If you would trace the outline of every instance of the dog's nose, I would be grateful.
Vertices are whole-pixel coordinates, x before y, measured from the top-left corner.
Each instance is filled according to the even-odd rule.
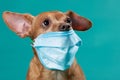
[[[64,25],[60,25],[60,31],[66,31],[70,30],[70,25],[68,24],[62,24]]]

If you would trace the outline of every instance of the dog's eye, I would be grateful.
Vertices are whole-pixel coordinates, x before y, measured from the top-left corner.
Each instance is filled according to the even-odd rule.
[[[44,20],[42,24],[44,25],[42,26],[48,26],[50,23],[49,19],[45,19],[47,20]]]
[[[71,18],[67,18],[66,21],[68,23],[72,23],[72,22]]]

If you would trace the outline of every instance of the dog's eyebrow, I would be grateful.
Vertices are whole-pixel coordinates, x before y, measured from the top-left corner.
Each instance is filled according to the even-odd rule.
[[[56,20],[60,20],[64,15],[65,14],[57,13],[55,15]]]

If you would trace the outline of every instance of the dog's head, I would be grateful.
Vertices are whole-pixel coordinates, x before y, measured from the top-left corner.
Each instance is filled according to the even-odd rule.
[[[69,11],[65,13],[64,13],[57,11],[53,11],[51,12],[46,12],[42,13],[37,16],[33,16],[29,14],[21,14],[10,12],[4,12],[3,14],[3,18],[5,22],[11,30],[18,34],[19,36],[23,38],[28,36],[32,38],[33,39],[37,37],[39,35],[43,33],[49,32],[60,31],[67,31],[71,29],[82,31],[88,30],[92,25],[92,23],[87,19],[83,17],[82,17],[75,13],[71,11]]]

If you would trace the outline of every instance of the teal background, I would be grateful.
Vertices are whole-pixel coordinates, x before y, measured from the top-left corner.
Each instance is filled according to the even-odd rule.
[[[79,51],[76,56],[79,64],[80,64],[86,76],[87,80],[120,80],[120,8],[120,0],[62,0],[13,0],[0,0],[0,80],[25,80],[30,61],[33,57],[33,53],[30,44],[30,39],[28,38],[22,39],[15,34],[15,33],[8,29],[2,18],[2,13],[7,10],[15,12],[24,13],[31,13],[32,15],[36,15],[42,12],[54,10],[59,10],[65,12],[68,10],[72,10],[79,14],[88,18],[93,22],[93,27],[89,30],[85,32],[78,32],[77,30],[77,34],[81,37],[83,41],[83,45],[80,47]]]

